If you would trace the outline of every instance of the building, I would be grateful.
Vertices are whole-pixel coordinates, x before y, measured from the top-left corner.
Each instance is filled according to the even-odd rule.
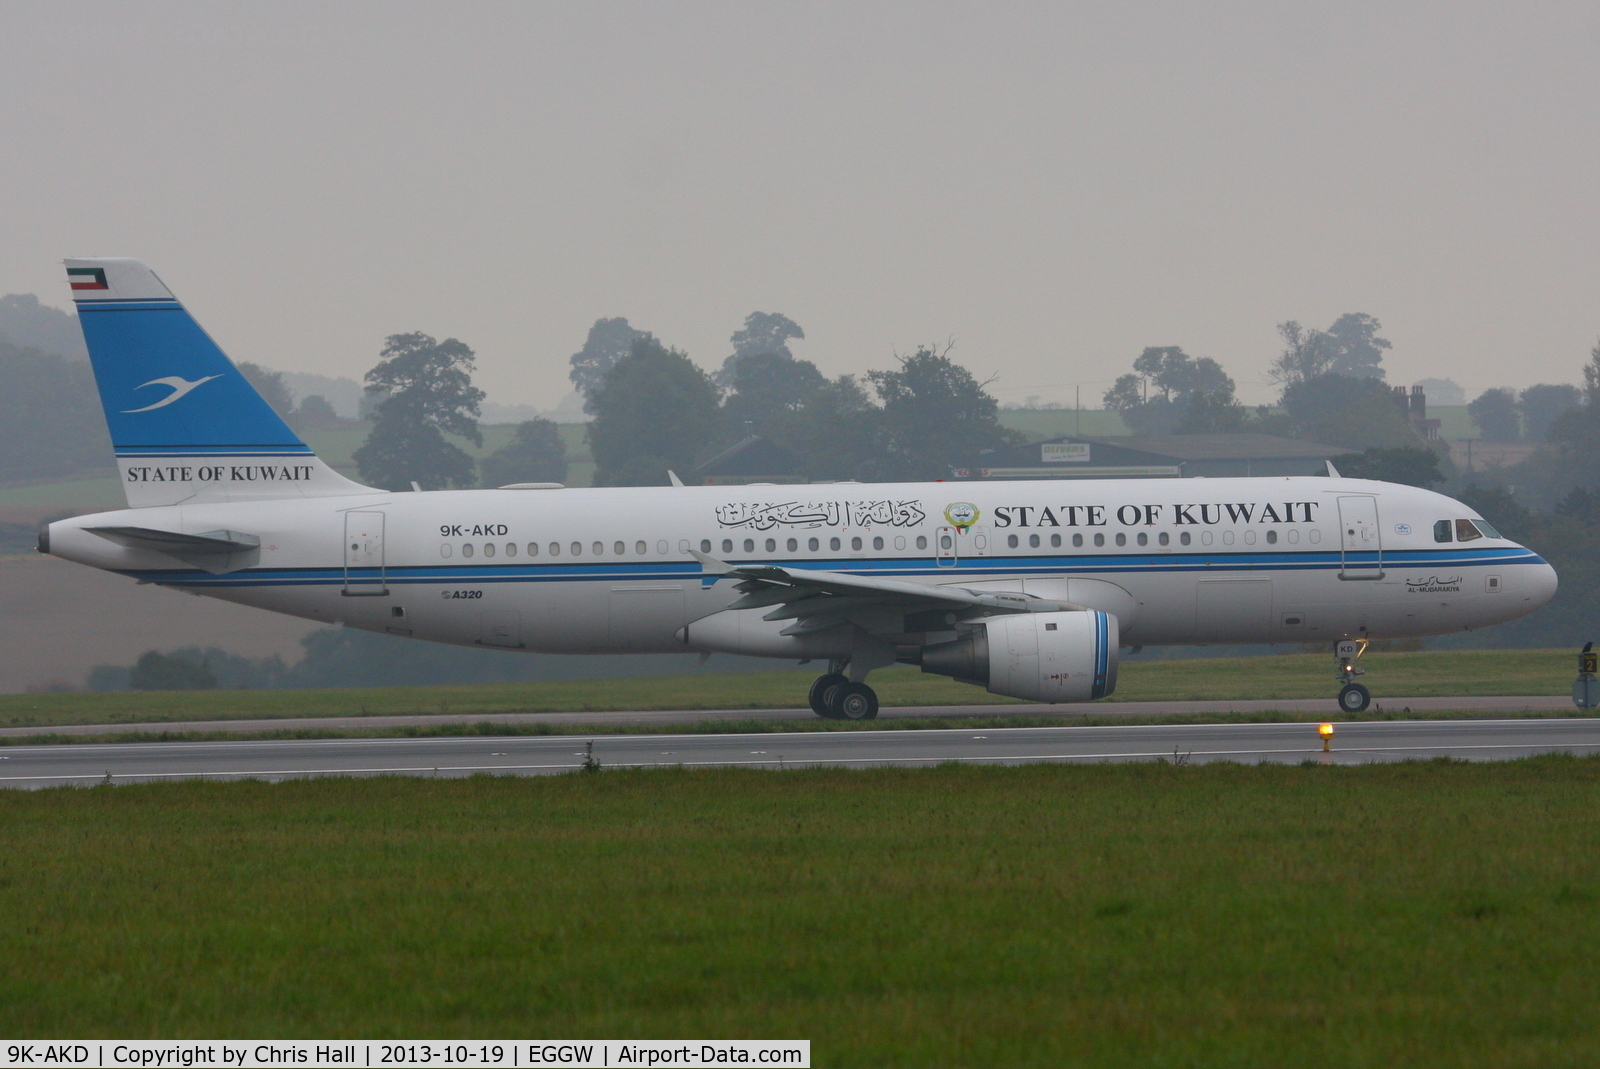
[[[1108,437],[1067,437],[981,454],[972,467],[952,471],[956,479],[1141,478],[1324,475],[1328,458],[1351,451],[1346,448],[1262,434],[1140,435]]]

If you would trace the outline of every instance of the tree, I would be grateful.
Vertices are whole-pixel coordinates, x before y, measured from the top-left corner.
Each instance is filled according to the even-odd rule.
[[[1171,433],[1185,425],[1188,409],[1197,397],[1205,397],[1203,404],[1208,412],[1196,422],[1207,423],[1232,419],[1235,414],[1227,410],[1234,405],[1234,382],[1215,360],[1207,357],[1193,358],[1175,346],[1146,348],[1134,362],[1132,373],[1119,377],[1103,397],[1107,407],[1117,410],[1134,432],[1144,434]],[[1157,395],[1149,396],[1152,386]]]
[[[588,408],[595,416],[588,428],[588,437],[596,463],[595,485],[665,485],[668,470],[683,471],[693,466],[697,455],[714,440],[718,409],[718,391],[708,375],[692,363],[684,353],[667,347],[652,337],[636,338],[629,355],[615,364],[592,397]]]
[[[717,375],[718,385],[730,386],[739,363],[747,357],[759,355],[774,355],[793,358],[786,342],[790,340],[803,340],[805,336],[802,328],[784,315],[777,313],[752,312],[745,319],[743,329],[735,332],[730,339],[735,351],[725,361]]]
[[[1468,405],[1468,413],[1486,441],[1497,442],[1517,442],[1520,437],[1520,427],[1515,396],[1512,391],[1504,389],[1491,389],[1486,391]]]
[[[405,490],[413,481],[430,488],[473,486],[475,481],[472,457],[444,437],[448,433],[482,445],[477,419],[484,393],[470,384],[476,356],[468,346],[454,338],[439,341],[421,332],[389,336],[382,351],[380,362],[364,376],[368,395],[388,394],[376,409],[373,429],[354,457],[364,481],[391,490]]]
[[[511,441],[479,462],[484,486],[497,486],[520,482],[564,482],[567,475],[565,448],[557,424],[543,418],[519,423]]]
[[[296,424],[303,431],[328,430],[337,428],[343,423],[330,402],[321,394],[311,394],[301,399],[294,412]]]
[[[748,355],[733,365],[729,383],[731,391],[723,401],[723,421],[727,434],[735,441],[751,432],[765,433],[768,424],[782,415],[802,411],[827,385],[827,380],[811,362],[799,360],[788,354],[774,352]]]
[[[71,361],[83,361],[89,358],[76,315],[41,303],[35,294],[11,294],[0,298],[0,343],[8,343],[19,348],[32,348],[63,357]]]
[[[1421,442],[1410,425],[1407,414],[1388,387],[1376,379],[1358,379],[1332,374],[1293,383],[1284,390],[1281,402],[1300,438],[1361,450],[1374,447],[1418,446]]]
[[[970,372],[949,359],[949,345],[941,352],[925,345],[908,357],[899,357],[899,370],[870,371],[867,376],[882,401],[881,438],[883,453],[879,478],[927,481],[949,477],[952,468],[965,466],[982,451],[1013,444],[1016,436],[999,425],[997,402]]]
[[[1307,330],[1296,321],[1291,320],[1279,324],[1277,328],[1285,347],[1268,370],[1268,377],[1285,389],[1326,376],[1332,371],[1335,355],[1333,346],[1325,334],[1315,330]]]
[[[1451,378],[1429,378],[1420,380],[1415,384],[1422,387],[1429,404],[1448,406],[1466,405],[1466,398],[1463,388]]]
[[[1578,408],[1582,403],[1583,395],[1578,388],[1569,384],[1539,384],[1523,390],[1518,400],[1518,408],[1521,414],[1526,438],[1539,443],[1546,440],[1552,424],[1565,413]]]
[[[1331,461],[1340,474],[1345,477],[1369,479],[1427,488],[1446,481],[1447,477],[1440,470],[1440,455],[1432,449],[1420,447],[1398,447],[1394,448],[1370,448],[1359,453],[1345,454],[1333,457]]]
[[[294,423],[295,407],[293,394],[286,385],[282,373],[270,370],[250,362],[240,362],[236,366],[241,375],[250,383],[276,413],[294,429],[298,430]]]
[[[112,449],[90,364],[32,348],[20,348],[0,341],[0,481],[57,478],[83,471],[108,469],[112,462]]]
[[[1324,334],[1333,353],[1329,371],[1333,373],[1359,379],[1367,378],[1384,379],[1385,373],[1381,366],[1383,351],[1393,348],[1389,341],[1376,335],[1382,324],[1375,318],[1363,313],[1348,313],[1339,317]]]
[[[617,362],[628,356],[635,341],[652,336],[647,332],[633,328],[625,317],[598,318],[590,329],[583,348],[571,356],[569,377],[577,390],[588,400],[600,386],[606,375]]]
[[[139,657],[129,673],[129,686],[135,690],[161,690],[165,691],[214,689],[217,685],[216,678],[203,662],[175,654],[170,656],[151,649]]]

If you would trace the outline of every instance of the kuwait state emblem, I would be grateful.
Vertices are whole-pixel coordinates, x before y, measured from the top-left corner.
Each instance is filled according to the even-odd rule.
[[[948,504],[944,512],[945,519],[952,525],[963,530],[967,529],[976,523],[980,515],[980,511],[976,505],[966,502]]]

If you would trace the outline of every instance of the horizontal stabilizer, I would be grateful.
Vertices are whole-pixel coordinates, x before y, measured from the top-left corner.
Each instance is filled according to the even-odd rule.
[[[140,527],[96,527],[85,530],[117,544],[133,549],[157,552],[213,574],[222,574],[247,568],[258,562],[260,540],[256,535],[220,529],[193,535]]]

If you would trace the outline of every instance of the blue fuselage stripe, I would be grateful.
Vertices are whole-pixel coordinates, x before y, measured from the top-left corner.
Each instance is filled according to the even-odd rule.
[[[1357,555],[1333,553],[1141,556],[968,558],[955,568],[938,566],[928,559],[766,561],[754,562],[791,568],[904,578],[929,577],[980,579],[996,576],[1123,574],[1161,575],[1233,571],[1278,572],[1337,570],[1357,560]],[[255,569],[218,576],[192,569],[125,571],[131,575],[160,582],[221,587],[287,585],[341,585],[347,576],[370,581],[379,577],[392,584],[567,582],[660,579],[701,580],[709,584],[723,577],[707,575],[697,561],[671,562],[496,564],[447,564],[377,568]],[[1410,569],[1441,569],[1492,564],[1534,565],[1546,562],[1530,549],[1511,548],[1464,551],[1385,552],[1385,565]],[[1362,554],[1360,559],[1373,560],[1376,554]]]

